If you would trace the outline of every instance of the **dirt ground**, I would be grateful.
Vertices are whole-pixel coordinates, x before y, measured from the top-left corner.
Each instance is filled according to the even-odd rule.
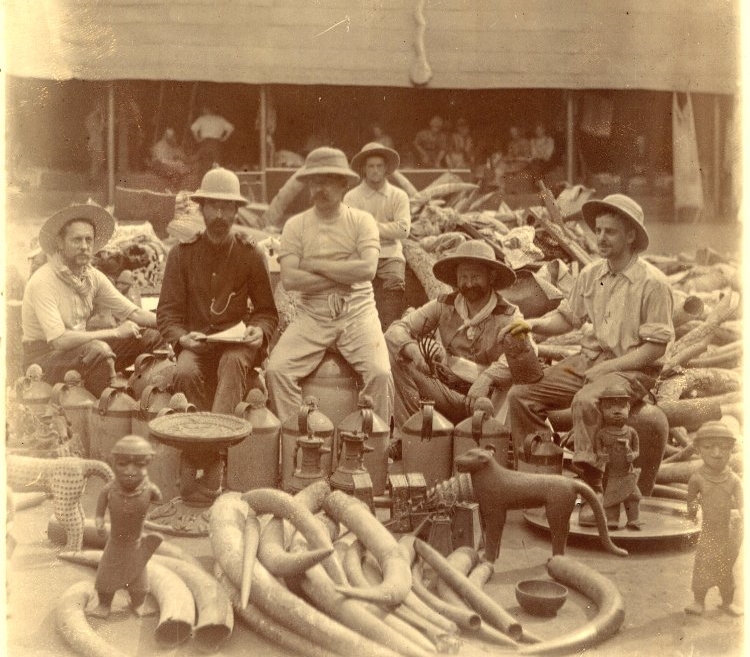
[[[690,542],[653,541],[626,545],[632,554],[622,559],[603,552],[596,541],[572,537],[566,554],[579,559],[611,579],[623,595],[626,611],[624,623],[616,637],[584,652],[591,656],[672,657],[734,656],[744,654],[744,619],[730,618],[715,609],[720,599],[715,589],[708,595],[706,615],[699,618],[686,616],[682,608],[691,601],[690,584],[694,547]],[[69,585],[82,580],[93,582],[95,571],[56,559],[60,547],[49,542],[45,533],[52,511],[50,500],[37,507],[18,512],[13,533],[18,543],[7,569],[8,591],[7,642],[6,654],[12,657],[64,657],[75,655],[55,633],[54,604]],[[531,527],[520,512],[510,512],[495,573],[486,590],[527,628],[544,639],[576,629],[597,613],[591,602],[573,591],[556,618],[549,620],[531,617],[519,607],[514,596],[515,582],[532,577],[546,577],[545,563],[551,552],[547,534]],[[121,608],[106,621],[91,621],[98,634],[124,654],[142,657],[158,654],[166,657],[204,654],[190,641],[175,649],[160,649],[153,640],[156,618],[136,619],[123,608],[127,599],[119,592],[114,607]],[[36,201],[32,194],[15,194],[10,196],[6,216],[6,265],[14,265],[23,276],[27,272],[26,259],[31,237],[35,235],[44,217],[71,201],[60,202],[65,195],[41,195]],[[653,253],[691,252],[704,245],[739,256],[741,249],[739,224],[698,224],[648,223]],[[259,638],[237,621],[233,635],[216,654],[230,656],[263,654],[272,657],[286,654]],[[199,558],[208,569],[213,565],[208,538],[167,538]],[[502,649],[466,639],[457,654],[471,657],[506,653]],[[87,517],[92,517],[100,482],[92,478],[83,499]],[[737,562],[737,582],[743,582],[741,562]],[[736,601],[742,606],[744,596],[741,586]]]

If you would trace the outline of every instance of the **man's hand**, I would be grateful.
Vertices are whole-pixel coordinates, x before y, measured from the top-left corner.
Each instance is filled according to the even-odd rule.
[[[465,402],[469,413],[473,413],[476,402],[481,397],[490,398],[490,393],[491,383],[480,376],[471,386],[466,395],[466,400]]]
[[[204,333],[196,331],[192,331],[180,337],[179,344],[182,348],[197,353],[201,353],[206,351],[208,347],[205,341],[206,337]]]
[[[402,349],[402,355],[420,372],[426,375],[430,375],[431,373],[429,366],[416,343],[409,343]]]
[[[522,319],[516,319],[502,328],[498,333],[497,340],[502,341],[507,334],[513,335],[526,334],[533,331],[533,327],[531,323]]]
[[[126,320],[115,329],[117,339],[118,338],[134,338],[139,339],[141,336],[141,329],[136,323],[131,320]]]
[[[610,459],[609,453],[607,452],[601,452],[597,453],[597,461],[604,464],[609,463]]]
[[[246,329],[243,336],[243,342],[247,344],[252,347],[259,347],[262,343],[264,336],[262,330],[258,327],[253,325],[249,325]]]
[[[103,535],[106,533],[104,517],[97,516],[95,519],[95,527],[98,534]]]

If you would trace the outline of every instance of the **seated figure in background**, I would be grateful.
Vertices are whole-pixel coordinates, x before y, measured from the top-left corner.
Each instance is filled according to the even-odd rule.
[[[447,167],[453,169],[466,168],[473,169],[475,162],[475,144],[467,121],[463,118],[459,118],[456,123],[456,130],[450,136],[448,151],[445,159]]]
[[[510,138],[504,154],[498,153],[493,155],[491,162],[495,172],[495,183],[501,192],[505,191],[506,182],[505,178],[507,174],[517,173],[525,169],[528,165],[531,159],[531,146],[529,141],[524,135],[520,127],[516,125],[512,125],[509,130]]]
[[[155,143],[151,149],[151,155],[150,166],[156,173],[165,177],[178,185],[182,180],[190,171],[187,156],[176,140],[175,132],[173,128],[169,127],[165,129],[162,138]]]
[[[529,168],[532,174],[537,177],[546,172],[552,167],[552,159],[555,149],[555,143],[554,138],[546,134],[546,129],[543,123],[536,123],[534,130],[534,136],[530,141],[530,153],[531,159],[529,164]]]
[[[448,136],[443,129],[444,121],[442,117],[436,115],[430,120],[429,127],[418,132],[413,142],[418,158],[418,165],[422,168],[441,168],[448,148]]]

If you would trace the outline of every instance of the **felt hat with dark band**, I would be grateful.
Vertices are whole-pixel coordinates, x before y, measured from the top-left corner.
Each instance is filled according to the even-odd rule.
[[[110,241],[115,229],[115,221],[113,217],[107,210],[95,203],[94,202],[73,204],[55,213],[45,221],[40,230],[39,237],[39,245],[44,252],[49,255],[54,254],[57,250],[58,237],[63,227],[72,222],[78,220],[90,223],[94,228],[94,238],[93,251],[98,252]]]
[[[364,168],[369,157],[380,157],[385,160],[386,174],[390,174],[398,168],[400,163],[400,156],[396,151],[381,144],[376,142],[369,142],[352,158],[351,167],[355,172],[361,172]]]
[[[611,194],[600,200],[588,200],[582,206],[581,211],[584,219],[591,228],[595,230],[596,218],[602,214],[613,213],[626,219],[636,231],[636,236],[633,248],[638,252],[644,251],[649,246],[649,238],[644,226],[644,212],[638,203],[624,194]]]
[[[320,175],[333,175],[345,177],[350,184],[355,184],[360,181],[360,176],[350,168],[346,156],[343,151],[329,147],[320,147],[310,152],[307,156],[304,165],[297,171],[296,176],[297,179],[304,182],[309,177]]]
[[[512,269],[496,259],[494,249],[483,240],[467,240],[459,245],[453,253],[442,258],[433,264],[433,273],[437,279],[455,288],[458,287],[456,269],[459,264],[483,265],[496,273],[495,289],[503,289],[508,287],[516,281],[516,276]]]

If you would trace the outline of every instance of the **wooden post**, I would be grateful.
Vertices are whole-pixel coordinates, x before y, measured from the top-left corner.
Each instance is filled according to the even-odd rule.
[[[266,169],[267,165],[267,97],[265,85],[260,85],[260,119],[259,123],[260,155],[261,186],[262,196],[262,202],[268,203],[267,194]]]
[[[574,184],[575,168],[575,114],[574,95],[572,90],[565,91],[566,105],[566,179],[569,184]]]
[[[108,205],[113,205],[114,201],[115,183],[115,111],[114,82],[110,81],[108,84],[108,99],[107,122],[107,166],[108,174],[107,201]]]
[[[713,97],[713,194],[714,218],[717,218],[720,210],[721,163],[721,125],[719,96],[716,93]]]

